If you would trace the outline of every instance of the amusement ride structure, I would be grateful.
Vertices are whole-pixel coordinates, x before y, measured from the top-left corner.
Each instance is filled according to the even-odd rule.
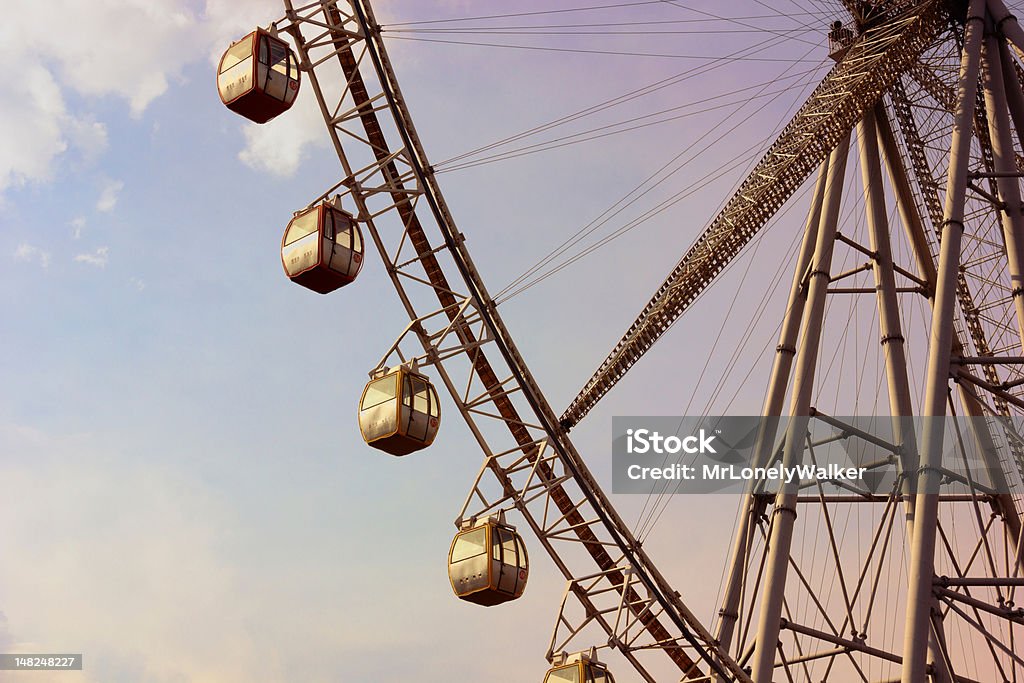
[[[360,403],[359,426],[366,443],[397,456],[428,447],[441,427],[437,383],[481,447],[483,463],[457,518],[448,571],[456,596],[485,606],[520,597],[530,572],[523,536],[529,535],[568,581],[549,649],[547,683],[612,681],[599,649],[616,649],[641,680],[661,680],[667,663],[683,681],[1024,682],[1024,611],[1014,600],[1024,586],[1024,538],[1020,521],[1024,444],[1016,434],[1024,408],[1024,67],[1024,31],[1001,0],[843,0],[844,15],[822,23],[834,65],[682,258],[566,411],[556,413],[526,365],[465,245],[416,131],[369,0],[327,0],[301,5],[285,0],[285,17],[230,46],[217,71],[221,98],[229,108],[259,123],[285,112],[299,95],[316,98],[342,169],[342,179],[294,216],[282,240],[282,262],[289,279],[324,294],[354,281],[370,245],[379,255],[411,322],[376,365]],[[887,490],[831,493],[807,484],[743,496],[717,620],[709,624],[688,608],[688,587],[670,583],[594,478],[568,434],[813,176],[810,204],[761,414],[791,417],[785,430],[763,429],[753,450],[760,463],[794,462],[819,445],[807,437],[811,421],[829,424],[840,440],[865,444],[899,472]],[[873,305],[885,373],[879,389],[888,399],[887,430],[875,434],[824,411],[818,399],[829,300],[857,296]],[[963,479],[942,459],[958,452],[937,416],[970,416],[971,431],[958,437],[983,445],[988,480]],[[853,181],[863,187],[864,235],[839,230],[843,191]],[[922,335],[906,330],[911,298],[930,310]],[[851,510],[871,522],[870,530],[843,534],[836,521]],[[922,392],[914,391],[907,358],[917,350],[926,360]],[[833,266],[840,249],[860,262],[844,272]],[[810,527],[824,530],[811,545],[795,542]],[[949,494],[942,485],[957,478],[964,490]]]

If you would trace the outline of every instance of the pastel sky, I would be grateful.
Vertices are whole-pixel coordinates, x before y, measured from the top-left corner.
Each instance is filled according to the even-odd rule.
[[[564,582],[530,537],[535,568],[526,597],[489,611],[453,598],[444,567],[455,517],[483,457],[449,403],[438,441],[430,450],[395,460],[362,444],[354,411],[367,374],[407,321],[375,256],[355,284],[324,298],[292,284],[282,275],[278,242],[288,218],[339,179],[340,169],[308,89],[291,112],[262,127],[246,122],[223,108],[214,89],[214,62],[230,42],[284,14],[271,0],[21,0],[8,7],[0,27],[0,60],[10,66],[0,108],[0,377],[0,652],[82,652],[87,666],[81,673],[0,675],[14,683],[190,683],[539,681]],[[666,164],[689,159],[671,178],[607,223],[585,245],[610,234],[684,190],[686,195],[611,243],[502,305],[504,318],[555,409],[566,406],[761,150],[828,68],[825,26],[838,15],[830,3],[692,2],[558,2],[561,9],[614,4],[612,8],[477,22],[488,26],[651,22],[626,35],[475,35],[397,33],[387,43],[419,132],[435,163],[692,69],[689,78],[522,143],[552,142],[560,136],[663,112],[633,130],[439,176],[484,281],[498,291]],[[798,199],[790,210],[632,373],[573,434],[598,477],[609,485],[611,415],[757,411],[804,206]],[[736,510],[735,498],[670,501],[646,547],[709,625]],[[505,2],[393,0],[376,4],[383,24],[507,13]],[[406,40],[403,36],[558,48],[537,50]],[[637,519],[645,502],[641,497],[612,496],[627,520]],[[734,345],[749,332],[755,341],[739,363],[730,362]],[[515,2],[515,12],[550,10],[550,2]],[[614,655],[621,682],[636,680]],[[748,48],[744,60],[711,61]]]

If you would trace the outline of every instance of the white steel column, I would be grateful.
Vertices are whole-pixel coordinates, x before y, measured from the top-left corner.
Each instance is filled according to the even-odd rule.
[[[1024,274],[1021,270],[1024,253],[1024,206],[1021,199],[1019,179],[1013,175],[1017,172],[1015,153],[1010,127],[1010,118],[1012,118],[1019,142],[1024,146],[1024,94],[1006,43],[1000,35],[988,35],[986,39],[986,104],[995,169],[1000,175],[996,180],[1000,199],[1005,203],[1001,216],[1019,331],[1024,347],[1024,289]],[[1020,520],[1012,497],[1002,493],[997,498],[1015,553],[1015,565],[1019,567],[1024,563],[1024,549],[1020,542]],[[1000,476],[996,486],[1001,490],[1008,490],[1005,479]],[[1016,21],[1011,19],[1003,23],[1016,25]],[[996,92],[989,93],[989,87]]]
[[[1004,3],[1000,0],[987,0],[988,10],[991,14],[995,24],[996,31],[1006,37],[1019,51],[1024,52],[1024,32],[1015,18],[1006,7]]]
[[[1019,144],[1024,148],[1024,96],[1008,46],[1004,39],[999,39],[998,44],[1003,76],[1003,85],[1010,114]]]
[[[829,158],[825,159],[820,167],[806,224],[801,248],[795,266],[793,279],[762,411],[762,417],[776,417],[781,416],[806,299],[805,279],[817,239],[829,168]],[[765,507],[764,496],[750,491],[745,494],[742,513],[736,534],[716,636],[723,649],[728,650],[739,615],[749,553],[756,527],[756,521]],[[763,463],[770,454],[776,436],[777,420],[763,420],[753,452],[757,464]]]
[[[904,475],[902,489],[908,537],[912,537],[914,524],[914,508],[913,487],[909,477],[916,473],[918,465],[917,441],[912,417],[913,411],[906,362],[905,347],[896,288],[895,274],[881,172],[876,117],[884,117],[884,110],[880,104],[872,111],[867,111],[858,129],[858,137],[862,176],[865,192],[866,216],[871,248],[874,253],[874,268],[879,316],[879,329],[884,352],[889,399],[895,445],[900,446],[900,472]],[[932,659],[937,662],[943,658],[937,635],[931,639]],[[950,672],[936,664],[936,683],[943,683],[950,680]]]
[[[985,38],[983,81],[989,131],[999,197],[1002,202],[1000,214],[1004,237],[1014,306],[1016,311],[1020,338],[1024,340],[1024,265],[1024,216],[1021,205],[1021,197],[1015,159],[1005,92],[1002,63],[999,45],[1000,39],[990,32]]]
[[[939,485],[943,434],[942,419],[945,415],[953,335],[953,321],[963,228],[965,194],[970,156],[972,124],[977,92],[981,42],[985,25],[985,0],[971,0],[967,14],[964,43],[952,139],[935,299],[932,317],[923,411],[924,421],[921,445],[921,465],[917,478],[917,495],[915,501],[915,521],[908,572],[907,614],[904,637],[902,683],[921,683],[926,680],[928,644],[931,630],[932,584],[934,576],[935,539],[938,513],[938,496],[934,494]]]
[[[827,291],[850,140],[848,133],[832,152],[821,221],[810,271],[806,308],[797,352],[789,422],[783,457],[784,465],[792,466],[802,459],[821,333]],[[796,513],[796,490],[792,484],[787,484],[777,493],[773,514],[775,518],[772,526],[751,675],[754,683],[771,683],[780,628],[780,622],[791,544]]]
[[[906,171],[901,160],[901,153],[897,145],[887,113],[883,107],[876,110],[876,127],[880,144],[885,156],[885,163],[891,186],[896,199],[902,224],[917,263],[919,277],[926,282],[933,290],[936,278],[935,264],[932,259],[923,222],[917,207]],[[934,291],[928,297],[933,298]]]
[[[917,470],[917,443],[911,419],[913,412],[907,370],[905,346],[896,291],[895,275],[880,163],[875,111],[867,110],[858,128],[858,143],[866,208],[866,215],[871,249],[874,253],[873,269],[876,284],[881,342],[884,351],[890,410],[893,417],[894,441],[902,449],[901,458],[902,472]],[[908,515],[908,523],[912,521],[912,503]]]

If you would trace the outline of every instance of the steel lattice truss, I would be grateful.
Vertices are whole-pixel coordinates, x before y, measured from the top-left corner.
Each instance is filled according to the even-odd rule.
[[[298,8],[288,1],[279,27],[291,34],[345,174],[318,199],[339,193],[375,243],[410,320],[380,365],[416,360],[440,378],[485,455],[459,521],[515,509],[568,582],[548,654],[606,643],[619,651],[645,681],[659,680],[667,662],[683,680],[797,681],[920,681],[1024,680],[1024,614],[1012,601],[1021,580],[1019,499],[981,485],[960,496],[912,496],[903,486],[910,478],[941,475],[942,466],[916,465],[913,433],[891,442],[823,414],[810,387],[827,297],[842,293],[877,297],[893,415],[912,415],[898,297],[919,296],[949,331],[949,351],[928,366],[934,395],[945,399],[950,366],[961,412],[990,420],[974,438],[994,445],[1007,486],[1019,497],[1022,450],[999,421],[1024,414],[1021,324],[1005,226],[1024,225],[1019,196],[1020,141],[1005,145],[1006,109],[992,95],[1005,90],[1018,131],[1024,128],[1020,67],[995,29],[1023,33],[996,0],[972,0],[971,7],[940,1],[849,3],[858,35],[726,206],[677,266],[562,419],[551,409],[496,310],[447,207],[412,122],[367,0],[324,0]],[[828,495],[814,488],[746,497],[720,619],[714,630],[687,609],[685,588],[672,587],[620,518],[566,433],[656,341],[817,169],[821,168],[764,414],[779,415],[793,374],[791,415],[810,415],[877,449],[904,468],[891,491]],[[854,129],[868,215],[869,236],[839,234],[835,223]],[[958,145],[957,120],[969,108],[968,194],[958,210],[950,150]],[[895,198],[912,263],[895,262],[885,201]],[[962,75],[962,53],[980,60],[984,77],[976,95]],[[841,248],[863,260],[863,266],[838,274],[831,270],[832,253]],[[784,442],[783,457],[820,447],[796,431]],[[870,530],[845,540],[839,520],[855,518]],[[794,547],[792,537],[804,533],[819,540],[815,547]],[[906,614],[909,624],[900,630],[884,615]],[[935,551],[921,558],[922,539],[934,541]],[[776,454],[774,438],[764,440],[765,455]],[[1004,72],[1005,87],[992,81],[1001,64]],[[883,164],[890,184],[881,189]]]
[[[684,256],[592,378],[562,416],[563,423],[570,427],[578,422],[627,371],[647,351],[804,182],[841,139],[901,74],[913,65],[942,29],[946,18],[940,2],[925,2],[866,32],[821,83],[716,218]]]

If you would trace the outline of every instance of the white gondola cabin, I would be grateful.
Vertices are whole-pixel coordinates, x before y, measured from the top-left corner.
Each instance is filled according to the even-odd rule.
[[[292,106],[300,86],[300,74],[297,61],[288,44],[266,30],[259,28],[231,45],[221,58],[218,69],[217,84],[222,102],[231,110],[257,123],[264,123],[286,111]]]
[[[282,238],[281,259],[286,275],[294,282],[319,293],[326,294],[352,282],[361,270],[364,258],[364,241],[357,223],[352,215],[338,208],[336,203],[325,201],[295,214],[289,223]]]
[[[614,678],[605,665],[599,662],[592,654],[582,652],[566,656],[564,655],[548,670],[543,683],[614,683]]]
[[[454,537],[449,556],[449,578],[456,596],[464,600],[486,606],[491,606],[517,599],[521,596],[527,583],[529,568],[525,545],[514,527],[501,523],[496,519],[491,518],[481,524],[463,529]]]
[[[363,439],[369,445],[396,456],[402,456],[427,447],[433,442],[439,428],[440,410],[438,396],[433,386],[425,376],[406,366],[400,366],[390,370],[383,369],[366,385],[360,402],[359,423]]]

